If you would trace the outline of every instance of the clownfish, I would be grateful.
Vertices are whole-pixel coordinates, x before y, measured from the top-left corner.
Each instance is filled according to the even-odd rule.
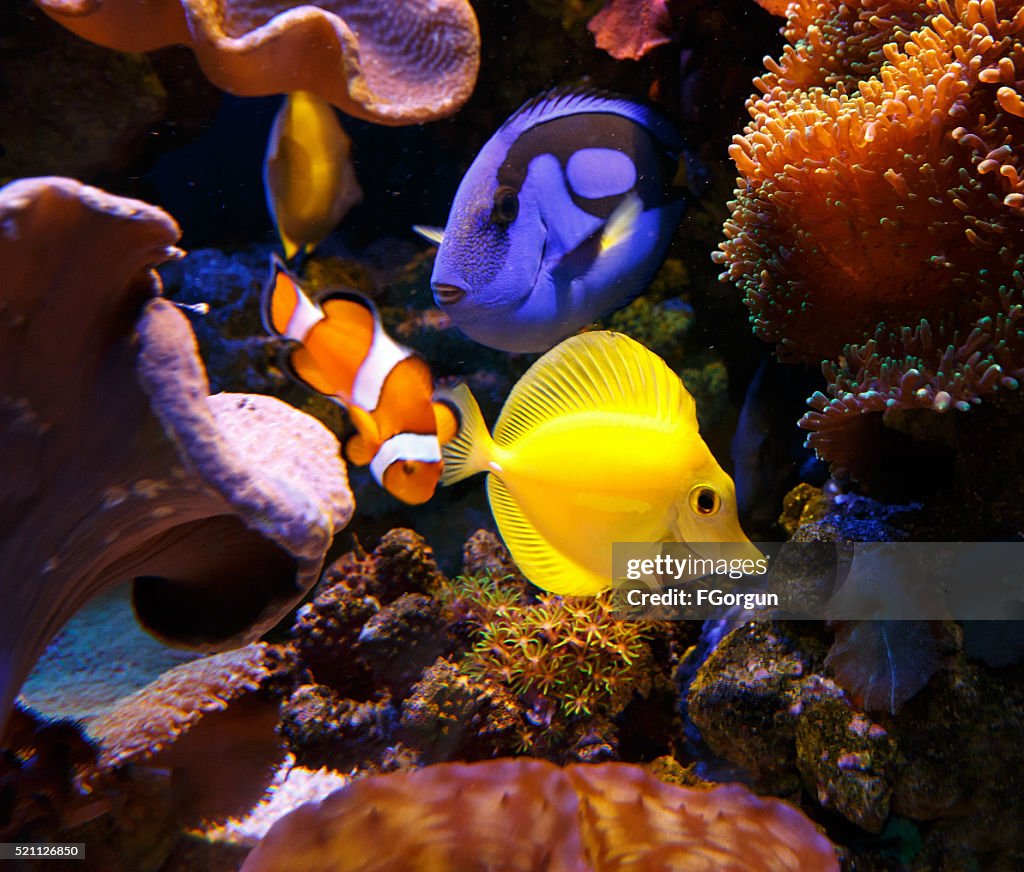
[[[584,333],[567,339],[536,361],[512,390],[490,435],[472,393],[462,384],[450,394],[461,420],[458,435],[443,447],[445,464],[442,479],[445,486],[477,473],[486,473],[489,502],[499,531],[519,569],[536,585],[559,595],[594,595],[612,585],[612,542],[685,542],[702,557],[755,560],[763,557],[740,528],[733,482],[720,466],[699,434],[695,402],[680,380],[661,358],[623,334],[602,331]]]
[[[441,444],[454,436],[458,423],[453,411],[445,402],[433,402],[433,381],[425,360],[389,337],[384,330],[377,309],[369,299],[353,291],[332,291],[313,302],[275,255],[271,274],[263,293],[261,309],[265,330],[288,341],[280,364],[296,381],[344,406],[357,432],[345,445],[345,456],[356,465],[368,465],[375,480],[395,497],[409,504],[422,504],[432,497],[442,471]]]
[[[465,334],[486,346],[513,352],[544,351],[580,328],[626,304],[644,290],[661,263],[686,205],[682,141],[672,126],[652,109],[630,99],[595,91],[557,89],[534,98],[514,113],[483,147],[459,184],[445,229],[413,228],[439,246],[430,282],[436,302]]]
[[[267,204],[282,243],[286,260],[290,260],[300,251],[309,253],[336,227],[351,208],[362,201],[363,194],[355,175],[352,159],[352,144],[339,122],[335,109],[321,97],[310,92],[298,91],[287,95],[275,119],[268,141],[264,164],[264,182]]]

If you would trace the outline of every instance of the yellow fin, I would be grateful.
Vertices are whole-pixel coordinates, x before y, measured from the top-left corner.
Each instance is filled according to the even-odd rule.
[[[444,399],[455,409],[459,419],[457,435],[442,446],[444,466],[441,478],[442,485],[449,485],[479,472],[488,471],[493,444],[477,402],[467,386],[460,385],[450,392],[439,392],[438,396]]]
[[[459,421],[456,413],[447,402],[435,402],[432,404],[435,418],[436,430],[439,444],[443,445],[451,441],[456,436],[459,426]]]
[[[511,445],[520,437],[545,422],[561,416],[585,412],[617,413],[664,421],[676,428],[690,426],[697,433],[695,402],[678,377],[661,358],[625,335],[606,331],[596,331],[577,335],[565,340],[534,363],[513,389],[494,428],[494,443],[503,447]]]
[[[555,549],[540,535],[523,515],[518,505],[498,476],[493,474],[488,477],[487,488],[491,509],[503,539],[516,563],[527,578],[538,587],[563,596],[577,596],[594,595],[611,586],[611,581],[601,577],[567,558]]]
[[[622,201],[610,215],[601,237],[599,249],[602,253],[624,242],[633,234],[637,221],[643,210],[643,204],[639,196],[631,191]]]

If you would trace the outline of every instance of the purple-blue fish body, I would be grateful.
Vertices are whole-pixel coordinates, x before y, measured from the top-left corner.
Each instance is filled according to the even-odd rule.
[[[628,99],[596,92],[554,91],[533,99],[512,116],[482,148],[458,188],[435,262],[431,283],[436,301],[458,327],[477,342],[510,352],[542,351],[642,293],[659,266],[686,205],[683,188],[675,184],[682,147],[674,128],[652,109]]]

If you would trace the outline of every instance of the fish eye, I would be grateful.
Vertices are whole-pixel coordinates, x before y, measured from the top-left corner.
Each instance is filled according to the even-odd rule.
[[[517,191],[507,186],[500,186],[494,193],[494,204],[491,216],[492,223],[505,227],[517,218],[519,205]]]
[[[404,461],[402,468],[403,473],[408,476],[412,476],[415,472],[415,464],[410,461]]]
[[[696,514],[704,516],[709,516],[717,513],[721,506],[721,498],[715,490],[705,485],[697,485],[690,492],[689,499],[690,507]]]

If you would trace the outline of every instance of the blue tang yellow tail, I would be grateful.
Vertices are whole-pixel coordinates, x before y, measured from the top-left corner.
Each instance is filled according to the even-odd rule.
[[[649,107],[626,98],[594,91],[556,90],[532,99],[513,115],[484,146],[459,184],[430,279],[436,302],[468,336],[488,346],[509,351],[542,351],[601,316],[623,305],[643,291],[663,259],[687,200],[678,182],[682,143],[672,126]]]

